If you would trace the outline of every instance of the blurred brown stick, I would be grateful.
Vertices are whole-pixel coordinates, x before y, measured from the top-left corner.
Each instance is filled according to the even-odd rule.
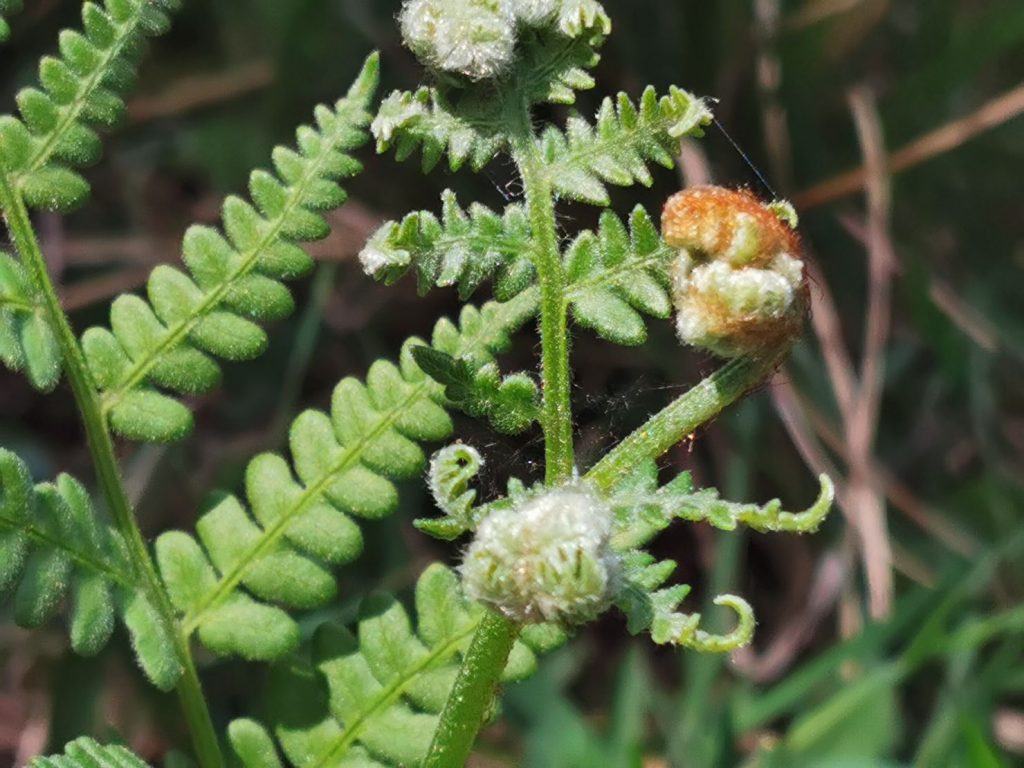
[[[206,73],[177,80],[173,85],[161,92],[151,96],[143,96],[132,99],[128,106],[128,118],[133,123],[139,123],[174,115],[237,98],[265,87],[273,81],[274,73],[271,63],[267,61],[257,61],[243,67],[221,73]]]
[[[851,505],[856,512],[868,583],[870,613],[876,619],[888,616],[891,609],[893,587],[891,567],[892,555],[885,515],[885,505],[871,469],[872,451],[878,420],[884,375],[884,352],[890,326],[892,278],[895,257],[889,233],[889,214],[891,205],[890,180],[881,125],[873,93],[865,88],[856,88],[849,95],[849,101],[865,162],[867,177],[869,279],[868,305],[864,331],[864,346],[860,368],[859,389],[850,418],[845,424],[850,453],[849,497]]]
[[[998,126],[1024,113],[1024,83],[984,104],[976,111],[930,132],[890,154],[887,159],[887,165],[890,173],[898,173],[958,147],[981,133]],[[820,206],[864,189],[869,179],[869,173],[866,166],[846,172],[801,191],[795,195],[793,201],[798,209],[807,210]]]

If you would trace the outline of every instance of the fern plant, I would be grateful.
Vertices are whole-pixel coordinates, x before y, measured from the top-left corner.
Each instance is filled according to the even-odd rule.
[[[766,378],[786,354],[807,312],[807,289],[792,209],[719,187],[684,191],[667,202],[660,224],[640,206],[624,219],[608,208],[608,186],[651,185],[653,166],[672,167],[680,137],[698,135],[711,118],[707,104],[680,88],[605,99],[593,122],[570,112],[563,127],[537,124],[536,108],[546,102],[572,106],[577,91],[597,85],[590,73],[612,22],[595,0],[408,0],[399,16],[404,40],[425,66],[429,85],[388,95],[374,108],[379,58],[371,54],[346,95],[296,131],[296,146],[272,151],[272,168],[250,174],[250,201],[230,196],[223,205],[222,228],[192,227],[181,245],[184,268],[158,266],[141,296],[121,295],[110,306],[110,325],[75,334],[57,298],[31,219],[31,209],[68,210],[89,193],[80,170],[99,156],[96,128],[114,123],[146,37],[165,30],[174,0],[110,0],[83,5],[83,31],[61,33],[60,56],[42,60],[41,87],[18,94],[19,117],[0,117],[0,202],[15,253],[0,253],[0,360],[48,393],[65,377],[81,414],[107,519],[100,519],[84,484],[66,475],[36,485],[22,458],[0,449],[0,594],[11,594],[17,623],[37,627],[67,608],[72,648],[83,655],[99,652],[120,620],[129,633],[140,666],[155,687],[177,692],[200,766],[224,766],[223,743],[246,768],[284,766],[457,766],[465,763],[479,728],[493,714],[497,684],[531,675],[539,657],[613,606],[625,613],[631,633],[648,632],[656,643],[720,653],[750,642],[754,612],[742,598],[725,594],[715,601],[737,613],[736,628],[722,635],[706,632],[698,615],[680,610],[690,587],[668,583],[676,566],[647,552],[650,542],[677,519],[766,531],[814,531],[830,509],[833,486],[822,476],[820,498],[805,512],[723,501],[714,488],[695,489],[688,474],[659,485],[657,458]],[[492,296],[436,323],[430,339],[409,338],[394,361],[375,362],[364,378],[339,381],[327,411],[307,410],[294,418],[286,448],[250,459],[243,489],[217,494],[189,531],[164,531],[150,547],[141,534],[117,467],[113,438],[161,442],[187,437],[193,418],[180,397],[205,392],[219,384],[220,363],[257,357],[269,343],[262,326],[295,308],[283,281],[304,276],[313,263],[300,244],[328,234],[324,213],[346,201],[340,182],[362,168],[351,153],[371,138],[402,161],[419,151],[423,168],[481,169],[500,154],[510,159],[521,177],[524,197],[498,212],[444,193],[438,211],[418,211],[382,225],[359,254],[366,273],[389,284],[413,272],[420,290],[454,286],[464,301],[487,289]],[[576,461],[569,352],[576,326],[614,344],[644,344],[649,323],[674,318],[681,341],[728,359],[720,369],[655,415],[588,468]],[[393,595],[365,596],[355,628],[324,622],[303,645],[298,620],[338,599],[337,567],[357,560],[364,544],[360,524],[395,512],[401,482],[423,475],[440,512],[416,521],[419,532],[465,545],[457,570],[436,563],[419,576],[412,615]],[[485,420],[503,434],[539,430],[545,443],[544,479],[531,484],[513,476],[503,497],[485,499],[472,484],[487,457],[453,437],[455,411]],[[196,642],[219,655],[271,663],[264,716],[213,723],[193,657]],[[39,766],[142,765],[128,752],[84,739]],[[556,205],[565,198],[603,208],[596,228],[563,240],[556,225]],[[541,349],[538,370],[504,372],[499,355],[535,322]]]

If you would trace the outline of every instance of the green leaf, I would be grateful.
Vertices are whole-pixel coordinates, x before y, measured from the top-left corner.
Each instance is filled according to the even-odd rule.
[[[478,204],[473,204],[467,212],[460,207],[453,192],[446,190],[442,195],[442,213],[440,219],[425,211],[411,213],[400,222],[390,221],[381,226],[369,239],[360,256],[365,272],[390,285],[411,269],[415,270],[421,295],[433,287],[458,286],[460,299],[468,299],[486,279],[494,279],[496,298],[506,301],[536,281],[530,256],[532,249],[529,221],[522,205],[509,205],[501,216]]]
[[[608,206],[610,199],[605,185],[628,186],[638,183],[648,187],[654,182],[647,167],[652,162],[672,169],[679,150],[678,139],[688,135],[701,135],[702,127],[711,121],[711,112],[702,100],[673,86],[668,94],[659,98],[650,86],[642,95],[638,106],[623,92],[614,101],[608,97],[603,101],[593,126],[577,114],[569,118],[564,134],[553,126],[544,131],[540,140],[550,182],[556,191],[571,199],[600,206]]]
[[[834,497],[834,485],[827,475],[819,475],[820,490],[818,498],[806,511],[794,513],[784,511],[780,500],[774,499],[763,505],[725,501],[719,498],[717,489],[711,488],[693,491],[688,474],[684,474],[662,488],[637,487],[622,489],[609,500],[617,517],[612,539],[615,548],[621,550],[631,549],[646,543],[675,520],[704,521],[721,530],[732,531],[741,523],[759,532],[813,532],[819,527],[831,510]]]
[[[112,632],[115,618],[114,591],[134,584],[130,569],[117,549],[112,532],[99,522],[88,495],[80,483],[67,475],[61,475],[54,484],[33,485],[27,466],[14,453],[0,448],[0,597],[14,592],[15,620],[20,626],[35,627],[50,621],[69,597],[72,648],[82,655],[93,655],[104,647]]]
[[[29,764],[29,768],[149,768],[148,764],[121,745],[102,745],[90,738],[83,737],[66,744],[63,755],[47,757],[36,757]]]
[[[175,651],[174,640],[168,633],[157,609],[147,597],[140,592],[133,592],[125,595],[122,607],[123,619],[131,638],[132,646],[139,664],[150,681],[160,690],[167,691],[174,689],[183,671]]]
[[[483,614],[483,608],[465,599],[455,573],[437,563],[427,568],[417,583],[415,601],[419,623],[415,628],[405,608],[390,595],[373,595],[362,604],[356,633],[332,624],[321,625],[313,638],[312,665],[301,660],[276,667],[270,686],[269,725],[291,765],[400,766],[419,765],[427,750],[440,713],[457,675],[459,658],[468,646]],[[236,721],[229,730],[236,753],[247,768],[275,765],[268,756],[276,758],[266,730],[250,721]],[[505,679],[517,679],[533,672],[537,654],[550,646],[526,633],[510,655],[517,663],[506,668]],[[317,680],[326,681],[326,697]]]
[[[436,381],[445,385],[445,394],[448,404],[476,418],[487,418],[496,431],[506,434],[516,434],[526,430],[538,419],[540,411],[540,396],[536,383],[525,373],[512,374],[503,378],[496,364],[492,362],[482,365],[465,358],[456,358],[430,347],[420,346],[412,350],[417,364]]]
[[[64,29],[59,38],[60,57],[43,57],[39,71],[41,89],[26,88],[17,97],[21,119],[5,118],[0,130],[0,153],[11,182],[31,207],[62,211],[76,207],[88,194],[89,186],[74,169],[96,162],[100,152],[99,140],[92,128],[112,125],[125,110],[121,94],[128,86],[145,37],[162,34],[169,26],[169,14],[177,10],[181,0],[105,0],[103,7],[89,1],[82,6],[83,33]],[[17,9],[21,4],[16,0],[3,0],[0,15]],[[6,22],[0,20],[0,39],[5,38]]]
[[[565,0],[558,5],[556,18],[536,29],[522,31],[516,70],[517,92],[523,93],[530,104],[545,102],[572,104],[576,101],[576,91],[592,89],[596,83],[590,72],[600,61],[599,50],[611,29],[611,22],[601,5],[594,0]]]
[[[52,391],[59,381],[62,368],[62,359],[56,335],[49,323],[40,298],[38,297],[20,264],[6,253],[0,252],[0,362],[15,372],[24,370],[31,384],[38,390],[44,392]]]
[[[383,154],[394,147],[397,160],[404,160],[414,154],[417,148],[422,148],[422,168],[425,173],[433,169],[443,156],[447,154],[450,171],[458,171],[468,161],[475,172],[488,164],[507,144],[500,106],[495,103],[492,92],[475,90],[448,95],[440,89],[423,87],[414,92],[395,91],[383,100],[371,126],[378,153]]]
[[[9,39],[10,33],[10,29],[9,24],[4,17],[14,14],[22,10],[22,0],[0,0],[0,45]]]
[[[232,722],[228,729],[228,738],[235,754],[245,768],[281,768],[282,764],[271,736],[259,723],[248,719],[240,719]]]
[[[443,388],[417,365],[413,351],[425,343],[414,338],[404,345],[399,366],[380,360],[371,367],[365,383],[349,377],[336,386],[329,414],[310,410],[297,417],[290,432],[290,461],[275,454],[260,454],[250,462],[245,476],[249,509],[236,496],[222,495],[197,523],[198,541],[183,532],[162,534],[156,545],[158,565],[187,635],[194,632],[213,651],[256,659],[279,658],[298,643],[298,627],[282,608],[305,609],[328,604],[336,595],[333,567],[352,561],[362,550],[362,533],[352,517],[375,519],[390,514],[398,503],[395,481],[417,476],[426,462],[421,443],[439,441],[449,436],[453,427],[444,406]],[[464,308],[458,327],[446,320],[438,322],[432,343],[437,350],[484,362],[507,346],[510,334],[535,314],[537,291],[530,289],[507,303]]]
[[[644,209],[639,206],[631,213],[628,232],[622,221],[611,211],[602,212],[597,232],[584,231],[570,244],[565,256],[565,267],[570,283],[568,297],[574,318],[582,326],[593,330],[604,339],[623,345],[640,345],[647,339],[643,314],[662,319],[669,317],[672,311],[668,271],[676,252],[662,241],[658,230]]]
[[[42,392],[52,391],[59,381],[62,367],[61,353],[56,336],[47,318],[41,312],[37,311],[19,316],[18,333],[27,376],[33,387]]]
[[[619,591],[614,599],[615,603],[627,616],[629,630],[633,635],[648,629],[654,642],[692,648],[699,651],[718,653],[730,651],[747,644],[752,639],[755,623],[753,611],[746,601],[734,595],[723,595],[715,598],[714,604],[729,608],[736,613],[737,621],[735,628],[727,634],[711,634],[701,629],[701,615],[679,613],[675,609],[690,592],[690,586],[682,584],[659,589],[675,570],[676,563],[671,560],[658,562],[646,552],[634,550],[623,554]]]
[[[295,305],[282,280],[298,276],[312,268],[312,260],[293,241],[323,238],[329,230],[321,214],[343,203],[346,195],[337,182],[359,171],[360,166],[347,152],[365,143],[369,104],[377,87],[378,57],[371,54],[349,92],[332,109],[321,105],[315,111],[315,127],[303,126],[296,131],[298,149],[277,148],[272,155],[276,174],[256,170],[249,181],[256,207],[236,197],[228,197],[223,208],[223,233],[209,227],[194,226],[184,235],[183,255],[189,274],[165,265],[155,268],[147,285],[148,301],[136,296],[122,296],[111,305],[110,330],[90,328],[81,338],[86,360],[101,391],[105,413],[113,430],[130,439],[159,442],[181,439],[193,425],[186,407],[153,388],[187,396],[204,392],[220,382],[220,370],[213,356],[232,361],[250,359],[264,352],[268,335],[254,321],[277,319],[289,313]],[[7,141],[17,143],[20,139],[15,128]]]
[[[172,442],[180,439],[191,432],[193,419],[190,411],[179,402],[152,390],[137,390],[128,393],[110,409],[109,419],[112,429],[128,439],[158,443]]]

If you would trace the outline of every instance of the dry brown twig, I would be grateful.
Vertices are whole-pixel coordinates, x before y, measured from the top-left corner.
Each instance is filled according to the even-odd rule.
[[[858,390],[849,419],[844,425],[850,452],[849,501],[856,514],[869,591],[869,610],[875,619],[887,617],[891,609],[893,588],[891,568],[892,555],[885,515],[885,505],[872,472],[872,449],[877,427],[884,376],[884,353],[890,326],[892,278],[895,256],[889,233],[889,219],[891,204],[889,176],[883,135],[873,93],[864,88],[856,88],[848,96],[867,171],[869,290]]]
[[[223,72],[205,73],[177,80],[168,89],[153,95],[134,98],[128,105],[128,116],[130,121],[136,124],[179,114],[242,97],[271,84],[275,75],[272,64],[264,59],[239,68]]]
[[[1024,82],[1001,95],[985,103],[974,112],[927,133],[890,154],[887,159],[888,172],[893,174],[901,172],[956,148],[982,133],[1007,122],[1024,113]],[[865,189],[869,175],[867,167],[860,167],[814,185],[796,194],[792,200],[799,210],[806,211]]]

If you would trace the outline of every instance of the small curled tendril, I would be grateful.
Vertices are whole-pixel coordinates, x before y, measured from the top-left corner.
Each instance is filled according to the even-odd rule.
[[[714,605],[732,609],[737,615],[736,627],[726,634],[709,633],[700,628],[702,614],[667,613],[656,616],[651,626],[651,636],[655,643],[673,645],[690,648],[701,652],[720,653],[732,651],[749,643],[752,639],[756,623],[753,610],[747,601],[738,596],[727,594],[715,598]]]

